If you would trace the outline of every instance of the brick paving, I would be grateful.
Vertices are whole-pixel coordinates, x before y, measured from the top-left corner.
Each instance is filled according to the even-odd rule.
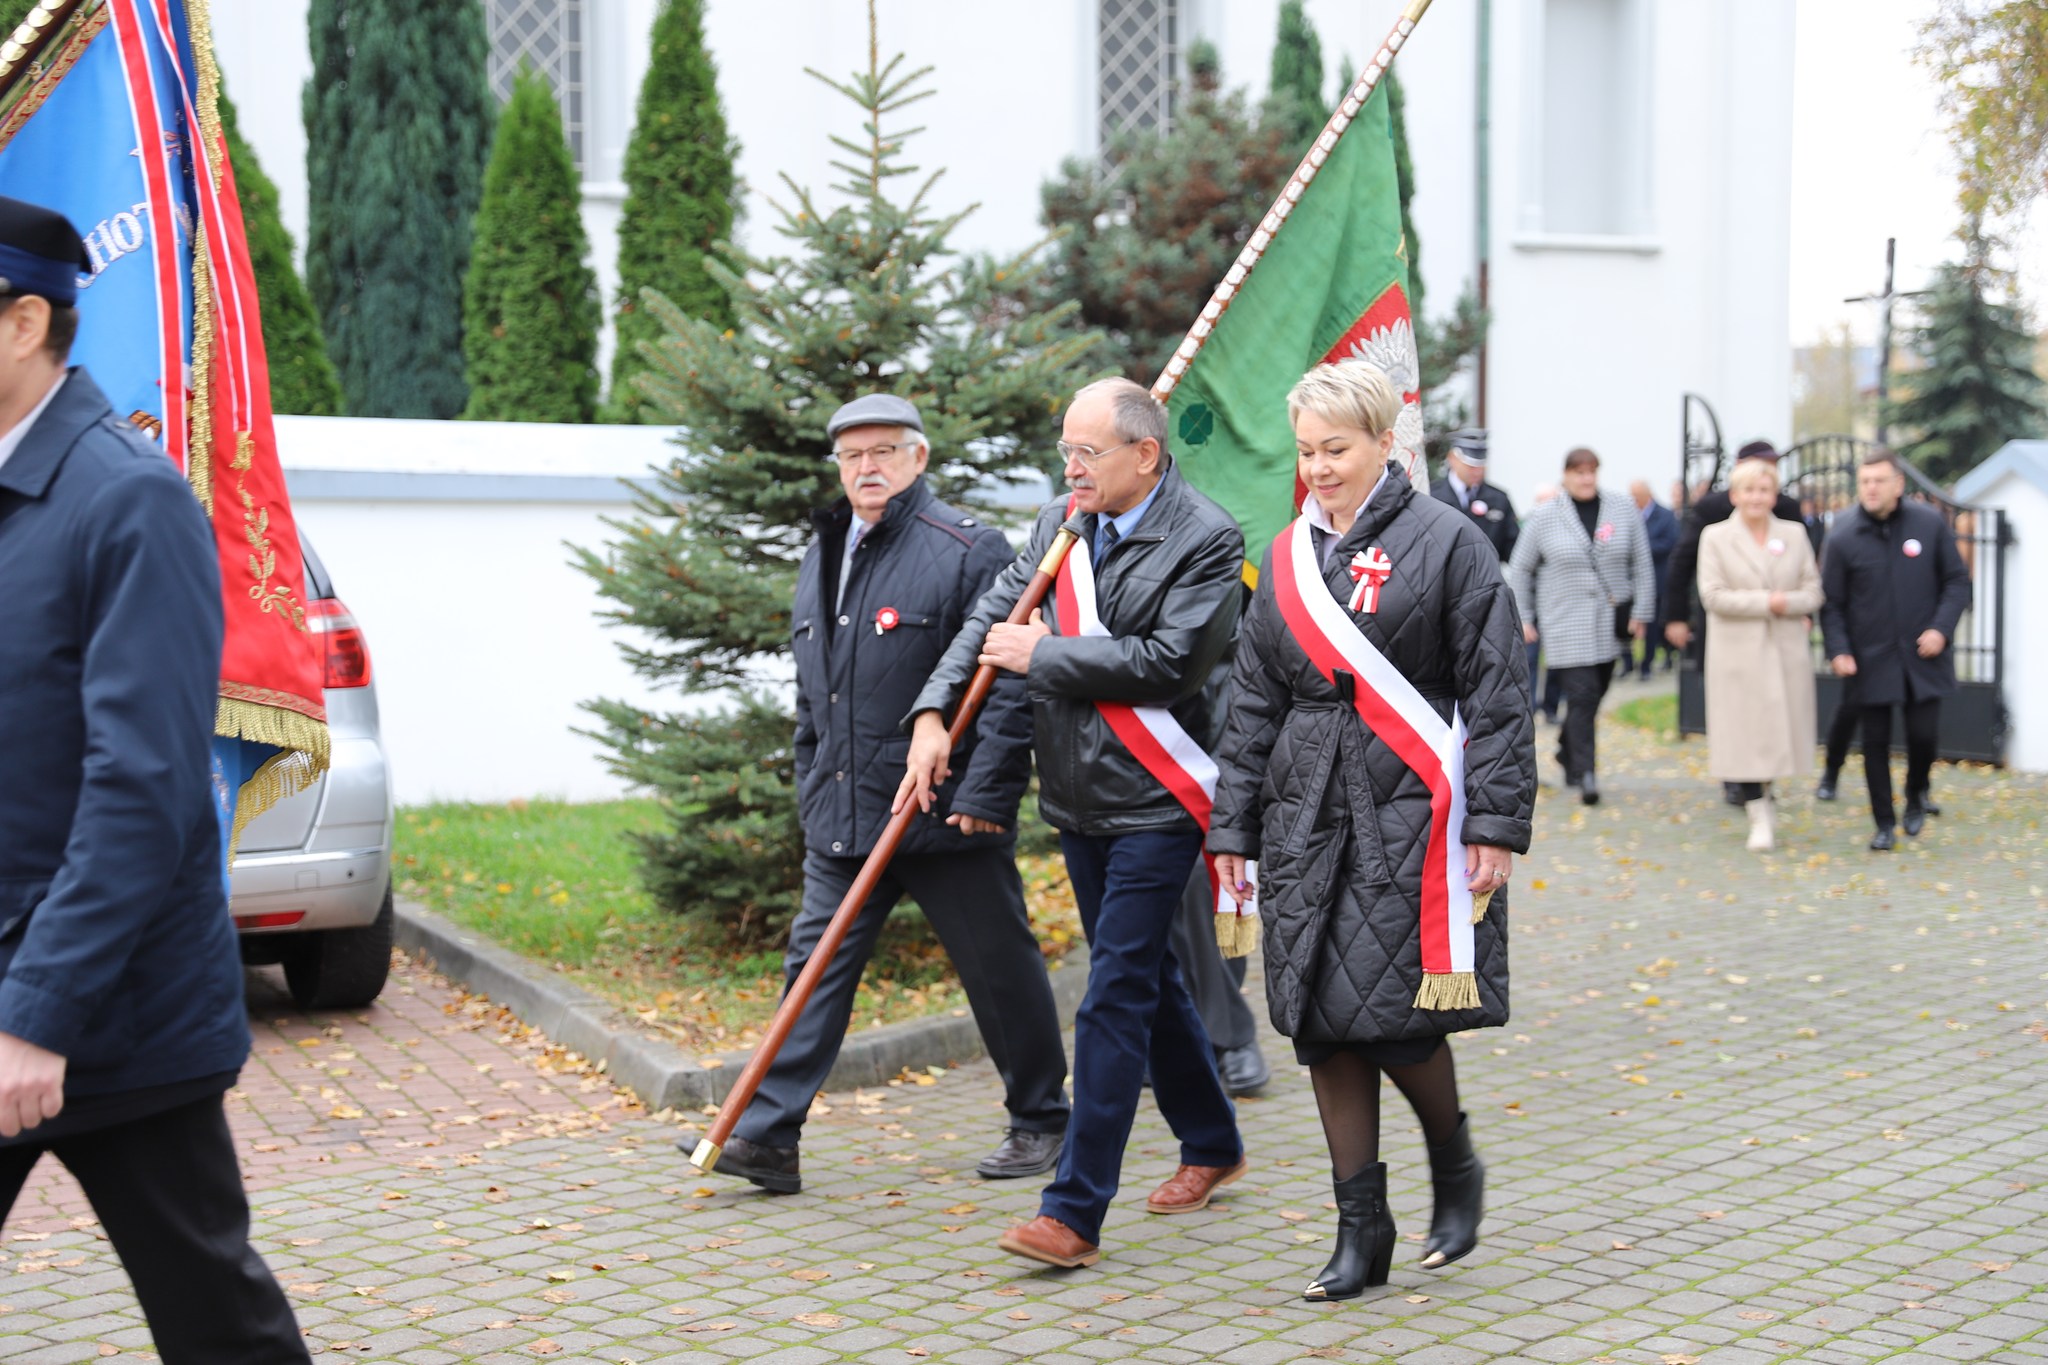
[[[1035,1211],[1037,1182],[981,1183],[970,1172],[1002,1124],[987,1064],[823,1100],[805,1139],[806,1193],[779,1199],[691,1171],[670,1145],[684,1125],[647,1116],[542,1040],[414,969],[361,1016],[305,1018],[254,975],[258,1052],[230,1106],[257,1205],[257,1236],[321,1354],[430,1365],[451,1361],[772,1362],[1396,1361],[1417,1365],[2048,1360],[2048,950],[2048,782],[1979,770],[1939,770],[1944,815],[1893,857],[1871,856],[1853,779],[1836,808],[1789,800],[1778,854],[1745,855],[1740,819],[1698,775],[1704,752],[1606,728],[1602,806],[1586,810],[1547,790],[1513,902],[1516,1020],[1457,1042],[1476,1138],[1492,1172],[1481,1248],[1448,1272],[1422,1272],[1404,1248],[1389,1289],[1334,1306],[1295,1297],[1329,1253],[1329,1190],[1312,1098],[1283,1041],[1269,1038],[1275,1084],[1240,1110],[1255,1169],[1203,1216],[1146,1217],[1140,1201],[1172,1168],[1174,1147],[1149,1105],[1142,1112],[1099,1267],[1074,1273],[1034,1270],[993,1249],[1002,1227]],[[112,1254],[60,1172],[40,1171],[0,1244],[0,1359],[37,1365],[147,1355],[149,1338]],[[1419,1133],[1390,1089],[1387,1149],[1396,1217],[1411,1239],[1426,1225],[1429,1197]]]

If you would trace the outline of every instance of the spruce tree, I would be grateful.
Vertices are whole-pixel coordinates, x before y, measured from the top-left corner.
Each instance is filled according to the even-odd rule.
[[[1267,118],[1278,121],[1294,150],[1300,154],[1325,125],[1332,107],[1325,102],[1322,88],[1324,75],[1319,35],[1305,13],[1303,0],[1283,0],[1278,17],[1278,29],[1270,63]]]
[[[313,306],[295,265],[295,245],[282,220],[278,191],[239,132],[237,112],[223,85],[217,103],[239,198],[258,299],[273,411],[278,413],[331,416],[342,412],[342,394]]]
[[[634,132],[624,159],[623,176],[627,189],[618,235],[619,289],[616,302],[610,413],[619,420],[641,420],[641,400],[631,380],[649,367],[641,345],[659,338],[663,328],[641,302],[642,289],[655,288],[687,314],[726,328],[733,323],[729,299],[705,266],[734,225],[736,141],[729,137],[716,84],[716,72],[703,37],[703,0],[666,0],[653,25],[649,65],[639,93]]]
[[[579,561],[609,604],[603,616],[639,636],[623,653],[641,676],[694,693],[721,692],[736,703],[719,712],[656,715],[619,700],[588,703],[617,775],[660,794],[671,828],[641,839],[648,888],[673,910],[710,913],[748,936],[778,928],[799,901],[802,850],[793,785],[793,718],[772,680],[787,656],[795,568],[814,534],[810,512],[842,495],[824,426],[837,406],[864,392],[891,391],[918,404],[933,451],[927,477],[942,496],[961,498],[992,475],[1052,467],[1056,416],[1067,394],[1091,376],[1084,360],[1098,339],[1072,331],[1073,306],[1019,307],[1016,291],[1034,289],[1040,267],[1032,254],[1002,261],[952,257],[947,242],[965,213],[938,215],[930,203],[936,172],[903,199],[893,190],[915,168],[905,162],[901,111],[923,97],[924,70],[904,72],[902,56],[878,66],[870,3],[870,67],[845,81],[824,80],[859,108],[860,136],[832,138],[845,155],[835,203],[784,180],[791,201],[777,210],[787,254],[759,258],[722,243],[708,269],[729,300],[731,327],[696,316],[652,289],[641,297],[663,329],[637,388],[664,421],[677,425],[679,450],[602,553],[579,552]]]
[[[1109,334],[1114,363],[1133,380],[1150,385],[1299,162],[1301,147],[1279,119],[1254,120],[1244,93],[1220,91],[1215,49],[1201,42],[1189,51],[1190,85],[1170,132],[1127,133],[1111,144],[1108,170],[1093,160],[1070,159],[1041,191],[1044,222],[1062,234],[1056,243],[1049,297],[1078,300],[1082,322]]]
[[[469,398],[464,417],[480,420],[581,423],[593,420],[599,395],[595,360],[600,311],[596,278],[587,262],[588,243],[580,214],[581,189],[552,87],[545,77],[528,69],[517,77],[495,133],[464,290],[464,337]]]
[[[1904,380],[1909,396],[1888,406],[1887,421],[1916,434],[1899,444],[1900,452],[1937,483],[1949,484],[1996,452],[2008,440],[2040,436],[2044,429],[2043,382],[2031,367],[2035,343],[2024,308],[2012,297],[2010,276],[1991,265],[1989,245],[1966,231],[1967,259],[1942,266],[1921,308],[1921,321],[1907,342],[1923,359],[1924,368]],[[2002,288],[2008,301],[1998,302],[1992,292]]]
[[[1413,160],[1407,137],[1405,118],[1405,94],[1395,68],[1390,65],[1381,77],[1385,84],[1408,275],[1408,293],[1412,317],[1418,321],[1424,317],[1424,283],[1420,267],[1420,247],[1411,207],[1415,189]]]
[[[351,415],[450,419],[464,408],[461,295],[492,120],[485,73],[486,45],[482,7],[473,0],[311,0],[308,16],[312,73],[304,95],[309,192],[307,279]]]

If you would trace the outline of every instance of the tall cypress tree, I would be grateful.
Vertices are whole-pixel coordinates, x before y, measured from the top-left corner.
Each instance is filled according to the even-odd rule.
[[[1047,467],[1056,411],[1091,371],[1085,359],[1098,339],[1072,331],[1073,303],[1033,306],[1040,267],[1030,255],[1002,261],[952,258],[947,241],[963,215],[936,215],[928,203],[935,174],[902,199],[892,194],[907,171],[898,119],[925,73],[875,61],[873,0],[869,69],[832,85],[859,108],[860,134],[834,140],[846,156],[833,205],[794,185],[777,228],[791,254],[710,266],[732,307],[732,327],[693,316],[652,290],[645,297],[663,332],[638,383],[645,400],[680,431],[678,455],[654,469],[655,483],[612,545],[579,558],[608,604],[607,619],[634,628],[640,642],[622,650],[638,674],[689,692],[725,691],[738,706],[718,713],[653,714],[625,701],[590,702],[615,773],[660,793],[672,827],[641,839],[646,883],[665,906],[714,916],[752,934],[776,926],[798,903],[802,852],[793,785],[794,720],[781,696],[795,569],[814,534],[810,513],[841,495],[824,425],[838,405],[863,392],[892,392],[918,403],[934,453],[927,477],[943,497],[971,493],[986,476]]]
[[[1890,405],[1886,420],[1918,434],[1900,444],[1901,453],[1937,482],[1949,483],[1992,455],[2009,439],[2037,437],[2044,429],[2043,381],[2031,368],[2035,342],[2024,309],[2014,300],[1997,302],[1991,291],[2002,284],[2010,294],[2010,278],[1990,264],[1988,244],[1966,232],[1967,259],[1942,265],[1921,310],[1922,320],[1908,342],[1920,354],[1926,368],[1904,379],[1909,396]]]
[[[587,263],[588,243],[580,215],[581,190],[555,98],[547,78],[529,70],[518,76],[498,125],[475,224],[475,241],[464,289],[464,337],[469,398],[464,417],[482,420],[588,423],[594,417],[598,386],[595,359],[600,310],[595,275]]]
[[[666,0],[653,25],[649,65],[639,93],[634,132],[624,160],[623,178],[628,188],[619,227],[617,300],[610,412],[620,420],[640,420],[644,409],[631,380],[650,365],[641,348],[662,335],[662,326],[643,304],[642,290],[654,288],[686,314],[728,328],[734,321],[729,299],[705,266],[730,234],[734,220],[736,141],[728,135],[712,60],[703,41],[703,0]]]
[[[476,0],[311,0],[308,18],[313,73],[304,95],[310,199],[307,279],[351,415],[450,418],[462,412],[468,391],[463,376],[461,294],[492,121],[486,78],[486,42],[482,9]]]
[[[1270,63],[1267,118],[1277,120],[1290,144],[1300,151],[1320,132],[1331,112],[1323,97],[1323,63],[1320,38],[1306,14],[1302,0],[1283,0],[1278,17],[1278,29]]]
[[[278,413],[332,416],[342,410],[342,394],[313,306],[296,268],[294,243],[281,218],[278,191],[239,132],[237,112],[223,86],[218,103],[230,163],[233,168],[257,290],[273,410]]]
[[[1412,316],[1419,321],[1423,316],[1424,283],[1419,264],[1419,240],[1411,209],[1415,188],[1413,161],[1407,137],[1405,119],[1405,94],[1395,68],[1389,65],[1382,78],[1386,86],[1403,236],[1406,250],[1409,298]]]

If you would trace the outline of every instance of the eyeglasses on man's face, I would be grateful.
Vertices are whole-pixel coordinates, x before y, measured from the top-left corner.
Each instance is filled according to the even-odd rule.
[[[917,443],[893,443],[858,449],[843,449],[833,451],[833,455],[841,466],[849,469],[857,467],[865,460],[871,459],[877,466],[889,465],[904,459],[912,452],[920,448]]]
[[[1094,466],[1110,454],[1138,443],[1137,441],[1128,441],[1105,450],[1097,450],[1091,446],[1063,441],[1056,442],[1055,448],[1063,460],[1070,461],[1077,460],[1086,466]]]

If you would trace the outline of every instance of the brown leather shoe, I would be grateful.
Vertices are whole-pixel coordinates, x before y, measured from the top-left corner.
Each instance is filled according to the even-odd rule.
[[[1100,1258],[1100,1247],[1084,1240],[1069,1226],[1047,1215],[1039,1215],[1028,1223],[1008,1230],[998,1241],[999,1248],[1017,1255],[1061,1268],[1076,1268],[1094,1265]]]
[[[1175,1175],[1155,1190],[1148,1199],[1146,1207],[1149,1212],[1163,1214],[1178,1214],[1194,1212],[1206,1208],[1217,1189],[1238,1179],[1248,1168],[1248,1159],[1241,1158],[1234,1167],[1209,1167],[1183,1164],[1177,1168]]]

